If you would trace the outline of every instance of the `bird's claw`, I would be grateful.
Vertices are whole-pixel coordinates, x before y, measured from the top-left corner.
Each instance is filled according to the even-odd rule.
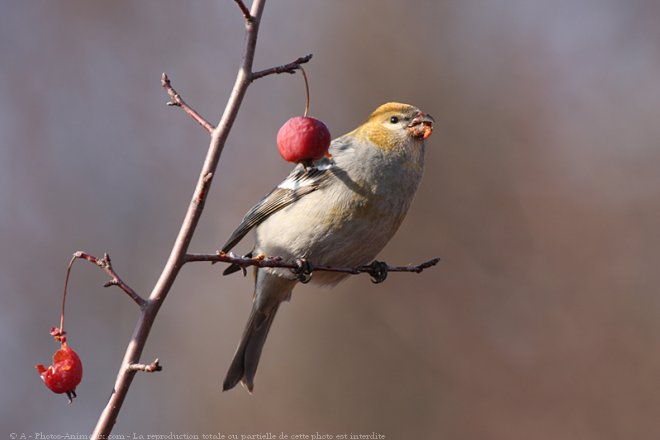
[[[374,260],[369,266],[370,270],[368,272],[371,277],[371,281],[376,284],[381,283],[386,280],[388,273],[388,267],[387,263],[380,261]]]
[[[223,276],[229,275],[233,273],[237,272],[240,270],[243,274],[244,278],[247,274],[247,268],[244,266],[239,265],[239,264],[234,263],[229,266],[222,272]],[[243,256],[243,258],[252,258],[253,256],[253,252],[249,252],[249,253]],[[229,252],[228,255],[234,257],[235,255],[231,252]]]
[[[299,282],[304,284],[308,283],[311,279],[313,270],[313,266],[309,261],[305,259],[300,258],[296,259],[295,263],[297,267],[291,270],[294,274]]]

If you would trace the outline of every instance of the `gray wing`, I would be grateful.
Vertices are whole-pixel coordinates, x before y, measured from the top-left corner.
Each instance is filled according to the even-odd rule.
[[[251,209],[246,214],[240,224],[230,237],[222,248],[222,252],[228,252],[252,229],[266,220],[269,216],[291,204],[308,194],[320,188],[332,175],[332,169],[335,165],[333,161],[327,158],[322,158],[306,171],[302,165],[296,166],[285,180],[281,183]]]

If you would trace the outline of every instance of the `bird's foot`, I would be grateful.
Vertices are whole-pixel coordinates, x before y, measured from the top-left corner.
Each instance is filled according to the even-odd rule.
[[[371,277],[371,281],[376,284],[381,283],[386,280],[388,273],[388,267],[387,263],[380,261],[375,260],[369,265],[370,269],[368,272]]]
[[[245,266],[242,266],[234,263],[227,267],[223,272],[223,276],[229,275],[236,272],[240,271],[243,273],[243,277],[247,275],[247,270]],[[253,256],[253,252],[249,252],[249,253],[243,256],[242,258],[252,258]],[[234,254],[230,253],[228,253],[232,256]]]

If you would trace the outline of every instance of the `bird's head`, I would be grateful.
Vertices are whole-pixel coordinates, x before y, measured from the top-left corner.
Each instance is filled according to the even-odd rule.
[[[376,145],[387,150],[408,145],[413,141],[422,141],[432,134],[434,118],[413,106],[406,104],[392,102],[381,105],[372,113],[367,121],[356,130],[359,135],[364,136]]]

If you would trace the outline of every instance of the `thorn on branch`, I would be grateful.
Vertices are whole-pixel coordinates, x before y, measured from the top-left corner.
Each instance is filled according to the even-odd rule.
[[[269,75],[285,73],[294,74],[297,70],[301,69],[301,65],[306,63],[310,61],[313,55],[309,54],[298,58],[294,61],[290,63],[255,72],[252,73],[251,78],[252,82],[258,79]]]
[[[168,94],[170,101],[166,102],[168,106],[174,106],[179,107],[187,113],[195,121],[203,127],[209,134],[216,128],[186,103],[181,96],[172,86],[169,78],[167,74],[163,73],[161,77],[161,84]]]
[[[159,371],[162,371],[162,367],[159,363],[159,359],[157,357],[152,363],[148,364],[143,364],[139,363],[135,364],[130,364],[127,369],[130,371],[139,371],[151,373]]]
[[[254,18],[251,14],[249,9],[247,7],[242,0],[235,0],[236,3],[240,9],[245,19],[248,23],[250,23],[254,22]]]

